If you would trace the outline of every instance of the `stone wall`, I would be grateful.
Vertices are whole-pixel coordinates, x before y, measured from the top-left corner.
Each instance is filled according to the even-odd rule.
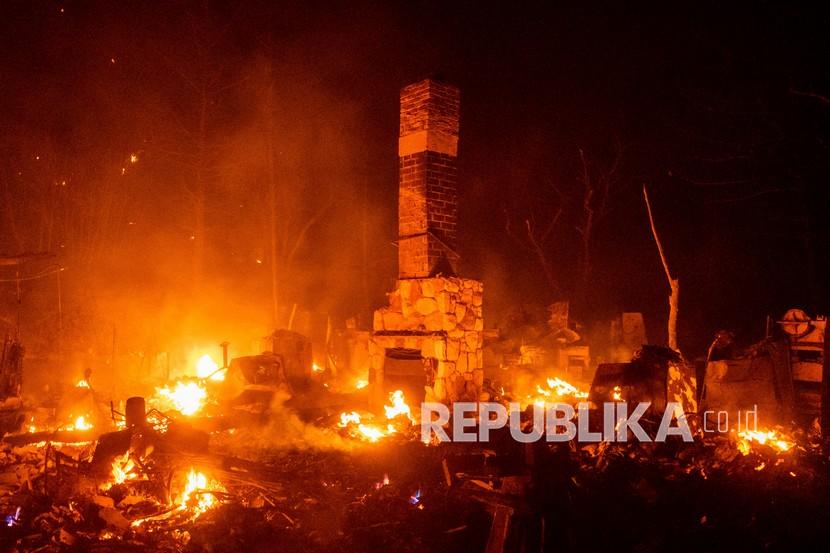
[[[383,389],[383,369],[387,349],[397,348],[420,349],[422,358],[435,360],[435,374],[425,375],[425,401],[480,401],[483,381],[483,316],[482,307],[483,287],[480,281],[455,277],[435,277],[398,280],[396,289],[389,294],[389,306],[375,311],[372,335],[369,346],[371,367],[370,382],[380,394]]]

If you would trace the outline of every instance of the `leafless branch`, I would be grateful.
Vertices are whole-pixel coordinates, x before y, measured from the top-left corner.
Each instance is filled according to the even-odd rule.
[[[811,98],[817,100],[823,104],[830,105],[830,97],[825,95],[810,91],[802,91],[791,87],[789,90],[790,94]]]

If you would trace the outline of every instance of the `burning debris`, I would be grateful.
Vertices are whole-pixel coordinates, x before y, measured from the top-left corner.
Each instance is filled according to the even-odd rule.
[[[385,418],[385,426],[377,423],[372,415],[368,413],[362,415],[355,411],[341,413],[339,419],[338,426],[345,429],[350,436],[371,442],[376,442],[381,439],[406,430],[417,422],[404,398],[404,394],[400,389],[389,394],[390,405],[384,406]]]

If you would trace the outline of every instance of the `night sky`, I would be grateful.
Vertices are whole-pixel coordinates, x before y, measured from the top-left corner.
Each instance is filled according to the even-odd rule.
[[[398,89],[431,75],[461,88],[460,191],[460,248],[463,275],[484,279],[487,326],[495,326],[512,310],[569,297],[576,316],[588,324],[623,311],[644,311],[653,342],[664,342],[668,288],[649,229],[641,187],[649,188],[671,268],[681,283],[680,346],[692,356],[701,352],[717,329],[732,328],[747,342],[761,337],[765,315],[800,306],[812,314],[828,312],[826,216],[830,170],[830,75],[827,14],[810,7],[760,1],[743,7],[707,2],[602,6],[546,2],[239,3],[33,2],[6,2],[0,9],[0,145],[0,253],[51,251],[58,257],[29,263],[21,271],[34,276],[60,263],[64,316],[80,341],[94,341],[93,321],[123,325],[139,345],[167,333],[209,331],[197,322],[210,317],[240,329],[271,324],[271,220],[277,218],[280,309],[297,302],[305,309],[339,318],[367,313],[383,304],[396,273]],[[583,217],[580,148],[592,175],[601,176],[620,154],[604,217],[594,227],[591,274],[582,276],[579,228]],[[21,334],[37,350],[55,328],[55,279],[46,277],[25,282]],[[558,291],[548,287],[536,258],[505,230],[507,220],[545,226],[561,208],[562,213],[543,246],[560,282]],[[14,324],[15,283],[2,282],[2,325]],[[270,182],[277,183],[275,210],[270,210]],[[15,275],[13,269],[1,267],[4,282]],[[204,222],[193,214],[202,201]]]

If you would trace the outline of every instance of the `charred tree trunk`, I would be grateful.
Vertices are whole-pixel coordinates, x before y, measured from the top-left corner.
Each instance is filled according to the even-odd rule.
[[[651,229],[670,288],[668,330],[668,345],[672,350],[679,351],[677,340],[677,325],[679,306],[679,280],[672,277],[671,273],[669,269],[666,256],[656,228],[646,187],[644,184],[643,192]]]

